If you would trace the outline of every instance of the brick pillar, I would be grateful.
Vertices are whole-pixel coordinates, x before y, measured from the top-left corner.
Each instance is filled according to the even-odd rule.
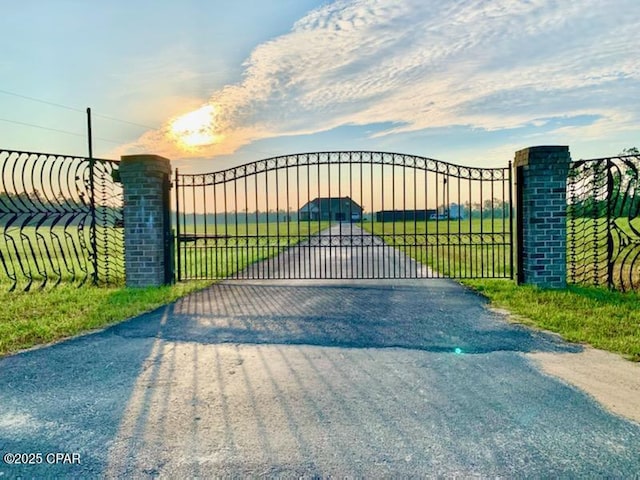
[[[121,157],[119,173],[123,187],[124,201],[125,265],[127,287],[142,287],[163,285],[171,282],[169,262],[171,252],[170,243],[170,226],[169,197],[171,165],[168,159],[154,155],[131,155]]]
[[[531,284],[547,288],[566,288],[566,242],[567,238],[566,223],[566,185],[570,160],[571,162],[568,146],[537,146],[521,150],[515,153],[517,232],[517,280],[519,284]]]

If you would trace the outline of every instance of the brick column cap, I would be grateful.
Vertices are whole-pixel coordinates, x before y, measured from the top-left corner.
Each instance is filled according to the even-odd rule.
[[[522,149],[516,152],[513,166],[516,167],[526,166],[534,163],[537,164],[550,163],[557,164],[558,160],[557,156],[559,155],[566,156],[566,163],[570,162],[569,146],[555,145],[544,145],[542,146],[533,146]],[[551,154],[556,158],[550,158]]]
[[[137,155],[129,155],[121,156],[119,167],[121,174],[125,171],[127,172],[152,171],[157,171],[171,175],[171,164],[169,159],[158,155],[148,154],[139,154]]]

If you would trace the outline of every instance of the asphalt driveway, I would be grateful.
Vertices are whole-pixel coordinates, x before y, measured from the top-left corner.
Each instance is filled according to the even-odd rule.
[[[276,476],[281,477],[589,477],[630,478],[640,473],[640,426],[608,412],[586,394],[542,373],[525,355],[530,352],[580,352],[579,347],[505,321],[501,315],[486,309],[484,299],[449,280],[383,280],[298,280],[228,281],[103,331],[0,360],[0,453],[32,453],[33,465],[9,465],[0,461],[0,478],[57,476],[64,477],[178,478],[223,476],[238,477]],[[61,463],[74,459],[48,453],[78,454],[81,463]]]

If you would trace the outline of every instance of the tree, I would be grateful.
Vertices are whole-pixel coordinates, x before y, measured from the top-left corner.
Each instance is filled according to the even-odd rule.
[[[627,148],[623,149],[619,156],[640,155],[640,150],[636,147],[629,147],[631,148]]]

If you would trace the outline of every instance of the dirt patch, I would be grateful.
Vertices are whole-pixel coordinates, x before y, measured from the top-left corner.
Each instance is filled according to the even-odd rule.
[[[606,408],[612,412],[634,421],[640,424],[640,364],[628,361],[616,354],[588,347],[581,353],[560,353],[542,352],[526,354],[532,360],[546,373],[560,378],[566,382],[584,391],[593,397]]]

